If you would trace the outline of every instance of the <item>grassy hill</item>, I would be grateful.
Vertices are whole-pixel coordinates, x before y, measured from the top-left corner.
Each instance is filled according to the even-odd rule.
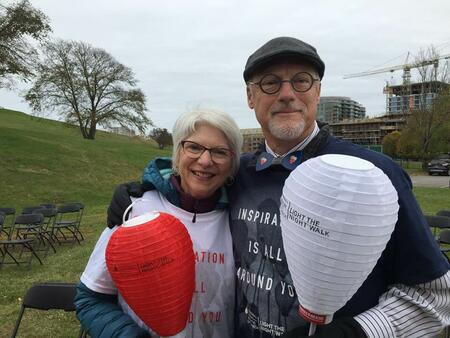
[[[78,129],[60,122],[34,117],[18,112],[0,109],[0,152],[2,159],[0,170],[2,185],[0,197],[0,205],[20,207],[45,202],[59,203],[73,201],[82,201],[91,206],[97,207],[107,204],[115,185],[128,180],[139,179],[143,168],[150,159],[159,154],[170,155],[169,151],[159,151],[154,143],[140,139],[102,132],[98,132],[96,140],[84,140]]]
[[[34,117],[15,111],[0,109],[0,207],[15,207],[19,214],[21,208],[47,202],[58,204],[75,201],[83,202],[86,206],[82,230],[86,238],[82,245],[56,247],[58,252],[45,258],[43,267],[34,261],[30,270],[12,265],[3,267],[0,271],[0,337],[9,337],[20,307],[20,303],[25,291],[33,282],[44,281],[56,281],[77,282],[100,232],[104,229],[106,209],[115,187],[118,183],[139,179],[144,167],[150,159],[156,156],[170,156],[170,150],[160,151],[153,142],[98,131],[96,140],[84,140],[78,129],[56,121]],[[29,322],[19,332],[21,337],[76,337],[79,329],[74,315],[51,311],[44,315],[32,310],[24,320]]]

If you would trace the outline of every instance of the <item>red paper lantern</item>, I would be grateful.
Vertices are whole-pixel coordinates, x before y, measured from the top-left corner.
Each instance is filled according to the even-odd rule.
[[[195,289],[195,259],[192,242],[189,234],[184,225],[175,217],[169,214],[161,212],[155,212],[136,217],[124,223],[111,237],[107,246],[105,256],[107,267],[122,297],[138,316],[154,331],[161,336],[172,336],[182,331],[185,327],[188,319],[193,293]]]

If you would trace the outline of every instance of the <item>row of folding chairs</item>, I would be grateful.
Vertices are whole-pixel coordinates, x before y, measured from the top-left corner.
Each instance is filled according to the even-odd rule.
[[[450,210],[440,210],[434,215],[425,215],[428,224],[432,230],[435,237],[439,245],[442,252],[446,253],[450,252]]]
[[[45,204],[37,206],[23,208],[22,213],[16,216],[16,210],[13,208],[0,208],[0,268],[5,264],[15,264],[19,265],[25,263],[31,266],[32,259],[36,258],[41,265],[42,263],[40,253],[42,252],[45,258],[50,250],[56,253],[56,246],[66,243],[76,243],[80,244],[84,237],[80,229],[82,219],[84,211],[84,205],[78,202],[76,203],[68,203],[57,207],[51,204]]]

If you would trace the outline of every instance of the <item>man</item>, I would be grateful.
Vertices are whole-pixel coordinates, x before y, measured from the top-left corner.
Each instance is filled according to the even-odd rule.
[[[292,169],[301,162],[313,157],[329,153],[335,153],[356,156],[372,162],[389,176],[399,195],[399,217],[393,235],[375,268],[354,296],[335,314],[333,322],[319,330],[315,337],[416,337],[431,336],[450,323],[450,280],[449,265],[436,244],[411,191],[410,177],[390,159],[382,155],[332,137],[325,126],[319,126],[316,122],[316,113],[325,67],[315,48],[299,40],[288,37],[280,37],[269,41],[257,50],[248,58],[244,72],[249,107],[254,110],[265,138],[265,143],[260,151],[242,156],[240,169],[230,193],[231,211],[231,224],[237,273],[237,294],[236,337],[270,337],[275,336],[297,337],[306,336],[308,325],[297,315],[298,303],[285,259],[279,224],[280,198],[284,182]]]
[[[236,319],[235,327],[236,337],[306,337],[309,325],[297,314],[298,302],[285,258],[279,223],[280,196],[285,179],[298,164],[311,158],[329,153],[347,154],[365,159],[373,163],[389,176],[399,195],[399,218],[391,239],[373,271],[354,296],[335,315],[332,323],[320,328],[314,337],[430,337],[450,323],[450,280],[449,265],[437,246],[411,191],[410,177],[388,157],[336,139],[330,135],[326,126],[316,124],[316,113],[325,66],[314,47],[294,38],[280,37],[269,41],[248,58],[244,72],[249,107],[254,110],[266,141],[259,152],[242,156],[240,169],[230,192],[231,212],[230,212],[237,280]],[[140,185],[120,185],[108,211],[108,225],[120,224],[124,207],[130,203],[127,195],[142,195]]]

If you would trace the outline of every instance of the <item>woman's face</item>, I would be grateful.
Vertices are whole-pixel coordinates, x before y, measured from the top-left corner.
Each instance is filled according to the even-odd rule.
[[[203,199],[212,196],[218,188],[222,186],[227,178],[231,175],[232,165],[232,156],[220,161],[221,163],[215,162],[211,156],[210,151],[206,150],[196,159],[190,158],[194,155],[186,153],[187,151],[180,147],[177,165],[181,180],[181,186],[184,192],[189,194],[196,199]],[[194,142],[199,145],[208,148],[213,148],[230,149],[227,138],[222,131],[212,126],[205,124],[198,124],[195,132],[183,141]]]

